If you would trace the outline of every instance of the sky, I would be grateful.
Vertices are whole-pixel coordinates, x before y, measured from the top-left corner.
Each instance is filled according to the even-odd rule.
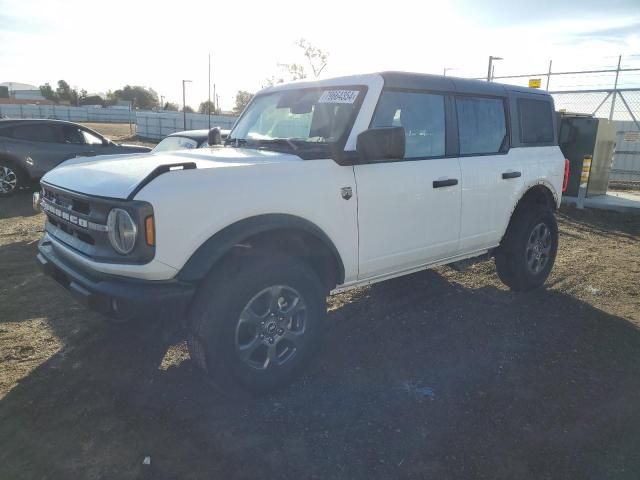
[[[120,0],[0,0],[0,82],[12,81],[39,85],[64,79],[71,85],[93,92],[105,92],[130,84],[151,87],[170,101],[182,104],[182,79],[193,80],[187,87],[187,103],[196,108],[208,95],[208,53],[212,54],[212,77],[223,108],[231,109],[236,90],[258,91],[268,78],[281,73],[278,64],[306,62],[295,42],[302,37],[330,54],[322,78],[375,71],[396,70],[441,74],[446,67],[449,75],[468,77],[486,76],[488,55],[504,57],[496,65],[495,76],[546,72],[552,58],[554,71],[613,68],[622,54],[624,67],[640,67],[640,0],[541,0],[523,2],[498,0],[355,2],[325,0],[321,2],[245,0],[230,2],[187,0],[168,2]],[[551,90],[611,86],[614,77],[609,75],[552,78]],[[640,72],[629,72],[621,77],[622,86],[640,86]]]

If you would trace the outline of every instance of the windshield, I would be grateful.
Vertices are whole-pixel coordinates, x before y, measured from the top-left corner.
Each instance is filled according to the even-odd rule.
[[[175,136],[171,136],[165,138],[160,142],[153,148],[152,153],[162,152],[167,151],[175,150],[190,149],[197,148],[198,144],[196,140],[186,137]]]
[[[340,141],[349,131],[365,92],[363,87],[350,87],[308,88],[275,92],[259,95],[253,100],[232,131],[226,143],[247,146],[258,146],[273,145],[288,146],[294,150],[305,149]]]

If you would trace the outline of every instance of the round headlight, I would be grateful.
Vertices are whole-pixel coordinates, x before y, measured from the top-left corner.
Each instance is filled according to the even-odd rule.
[[[116,251],[121,254],[127,254],[131,252],[135,245],[137,234],[137,227],[128,212],[119,208],[115,208],[110,211],[107,221],[108,231],[108,236],[111,244]]]

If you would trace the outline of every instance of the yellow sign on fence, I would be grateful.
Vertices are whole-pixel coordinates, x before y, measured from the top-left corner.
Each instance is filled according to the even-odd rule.
[[[528,84],[529,88],[540,88],[541,86],[541,79],[537,78],[538,79],[529,79]]]

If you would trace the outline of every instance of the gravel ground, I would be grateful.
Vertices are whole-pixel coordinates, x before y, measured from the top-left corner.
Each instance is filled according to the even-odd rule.
[[[546,288],[527,294],[513,294],[499,283],[492,262],[479,263],[462,274],[442,267],[331,297],[325,342],[318,359],[301,380],[278,394],[254,399],[220,391],[206,381],[190,360],[181,339],[168,347],[151,320],[132,326],[112,326],[74,302],[64,291],[37,271],[34,256],[44,217],[31,211],[29,194],[23,193],[0,203],[0,479],[117,479],[286,478],[358,479],[423,478],[446,479],[638,479],[640,473],[640,217],[572,210],[559,212],[561,242],[557,262]],[[152,464],[142,465],[148,455]]]

